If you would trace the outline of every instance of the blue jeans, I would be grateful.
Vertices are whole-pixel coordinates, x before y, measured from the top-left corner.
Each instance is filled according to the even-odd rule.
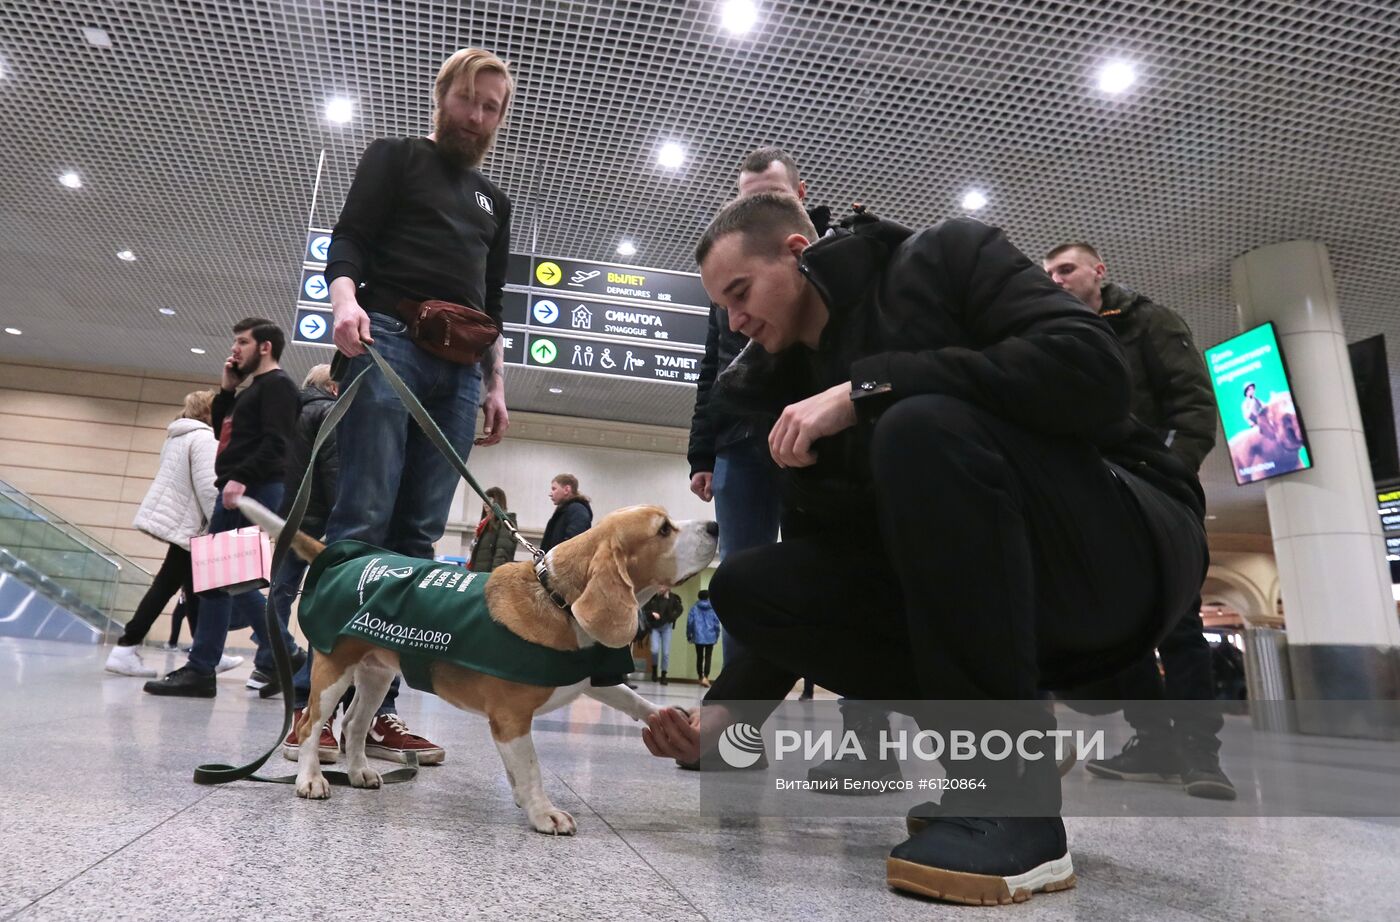
[[[265,671],[273,668],[274,660],[264,628],[264,598],[260,592],[248,591],[232,596],[220,589],[199,593],[199,618],[195,629],[189,664],[199,672],[212,675],[223,654],[229,630],[251,626],[257,646],[254,666]],[[237,509],[229,510],[223,507],[221,489],[209,527],[209,533],[217,533],[251,525]],[[272,509],[280,508],[283,491],[282,482],[248,484],[245,495]],[[297,648],[283,620],[279,626],[289,650]]]
[[[671,641],[674,624],[668,624],[661,627],[650,629],[650,649],[654,658],[654,667],[663,672],[668,672]]]
[[[775,543],[778,538],[781,510],[778,470],[769,453],[766,437],[753,437],[718,451],[713,474],[712,487],[717,520],[720,527],[719,550],[721,561],[731,554]],[[726,628],[722,628],[723,656],[726,664],[738,658],[743,650]],[[723,614],[717,611],[718,616],[723,627]]]
[[[434,543],[442,537],[460,475],[420,430],[378,369],[371,371],[338,427],[339,475],[336,501],[325,530],[327,543],[348,539],[358,540],[402,555],[432,559]],[[379,313],[369,313],[374,344],[420,402],[464,461],[473,445],[482,374],[477,366],[463,366],[435,358],[412,343],[403,322]],[[364,369],[374,367],[368,354],[349,360],[345,386]]]
[[[326,527],[326,542],[357,540],[406,556],[432,559],[434,543],[443,536],[460,475],[420,429],[377,367],[369,373],[337,429],[339,472],[336,501]],[[478,366],[459,365],[428,354],[412,342],[402,320],[371,311],[370,326],[376,348],[405,383],[465,462],[472,448],[481,390],[481,372]],[[304,706],[310,690],[310,658],[294,680],[296,706]],[[368,354],[351,359],[341,386],[347,386],[363,369],[375,367]],[[401,680],[396,676],[378,712],[393,713]]]

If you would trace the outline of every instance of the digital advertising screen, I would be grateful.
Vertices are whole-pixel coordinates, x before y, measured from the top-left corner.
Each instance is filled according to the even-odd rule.
[[[1236,481],[1242,485],[1313,467],[1305,431],[1295,403],[1286,364],[1272,323],[1262,324],[1208,349],[1204,353],[1224,429]]]

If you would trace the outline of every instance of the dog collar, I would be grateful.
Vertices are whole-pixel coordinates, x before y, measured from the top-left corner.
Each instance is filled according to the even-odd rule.
[[[551,601],[559,608],[572,620],[576,620],[570,605],[564,597],[551,586],[548,574],[548,554],[535,562],[534,569],[537,579],[546,592]]]

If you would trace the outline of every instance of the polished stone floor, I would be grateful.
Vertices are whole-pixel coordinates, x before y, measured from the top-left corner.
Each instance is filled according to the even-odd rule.
[[[280,701],[263,701],[243,688],[247,666],[222,676],[216,700],[157,699],[142,693],[140,680],[104,674],[105,647],[0,638],[0,797],[0,920],[408,920],[876,920],[998,916],[1007,920],[1400,919],[1400,825],[1396,821],[1316,818],[1080,818],[1067,820],[1080,886],[1012,907],[971,909],[904,897],[885,888],[882,866],[901,824],[888,819],[759,819],[735,824],[700,815],[696,776],[647,755],[631,722],[586,700],[540,721],[535,734],[549,792],[579,822],[579,836],[557,840],[531,832],[513,801],[483,719],[450,709],[432,697],[406,691],[399,710],[411,727],[448,747],[447,764],[423,770],[417,781],[372,792],[337,788],[329,802],[298,801],[289,787],[244,782],[218,789],[194,785],[190,772],[201,761],[242,762],[266,748],[281,723]],[[691,703],[699,697],[694,686],[643,684],[642,692],[662,703]],[[176,656],[149,651],[147,660],[162,669],[179,665]],[[1144,797],[1185,797],[1178,789],[1144,785]],[[293,766],[279,758],[269,767],[280,774]],[[1091,784],[1079,769],[1065,783]]]

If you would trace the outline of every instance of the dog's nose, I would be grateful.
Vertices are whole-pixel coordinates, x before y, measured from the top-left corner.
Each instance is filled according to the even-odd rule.
[[[715,521],[710,521],[706,523],[705,528],[707,535],[713,538],[717,538],[719,534],[719,524]]]

